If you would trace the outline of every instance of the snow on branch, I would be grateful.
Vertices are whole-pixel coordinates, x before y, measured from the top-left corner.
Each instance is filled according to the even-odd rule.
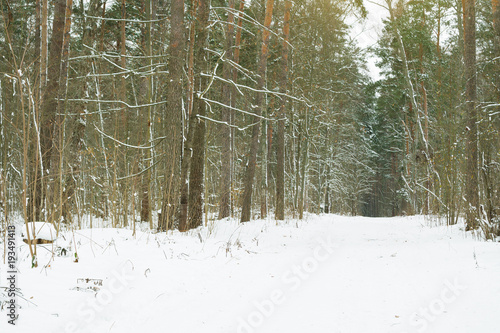
[[[131,23],[152,23],[159,22],[167,20],[169,20],[169,18],[167,17],[161,19],[149,20],[145,20],[125,19],[121,19],[113,18],[101,17],[86,15],[84,14],[85,17],[88,18],[106,21],[123,21]]]
[[[137,149],[151,149],[158,145],[162,140],[166,138],[167,137],[158,138],[159,142],[151,146],[137,146],[128,144],[118,140],[115,138],[105,133],[101,130],[95,125],[94,126],[94,127],[99,133],[117,143],[126,147]]]

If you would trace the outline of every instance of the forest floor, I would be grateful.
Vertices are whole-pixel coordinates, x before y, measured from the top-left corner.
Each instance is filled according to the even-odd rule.
[[[28,246],[18,239],[18,264],[17,285],[19,292],[16,326],[9,325],[6,302],[0,314],[0,332],[109,332],[240,333],[263,332],[273,333],[396,332],[472,332],[488,333],[500,332],[500,243],[479,241],[459,224],[453,227],[439,226],[436,220],[422,217],[372,218],[323,215],[307,217],[304,221],[289,220],[278,224],[271,220],[254,221],[242,225],[232,220],[226,220],[182,234],[178,232],[156,233],[138,230],[135,236],[127,229],[96,228],[64,233],[57,243],[68,250],[66,256],[52,256],[53,245],[37,245],[39,267],[32,269]],[[6,266],[2,264],[0,286],[7,286]],[[7,301],[7,294],[0,290],[0,301]],[[75,244],[78,255],[77,264],[74,256]],[[92,284],[102,279],[102,286]]]

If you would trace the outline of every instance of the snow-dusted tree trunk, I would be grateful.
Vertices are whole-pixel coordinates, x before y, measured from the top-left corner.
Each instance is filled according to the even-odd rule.
[[[199,84],[194,84],[197,91],[194,96],[192,121],[193,127],[189,131],[194,131],[193,136],[191,164],[189,173],[188,222],[188,229],[195,228],[202,225],[203,217],[204,200],[203,196],[204,190],[205,144],[205,138],[206,126],[204,117],[206,112],[206,102],[202,100],[204,94],[208,84],[208,80],[206,76],[202,74],[208,62],[208,58],[206,50],[208,43],[208,22],[210,10],[210,0],[199,0],[198,4],[197,27],[197,39],[195,53],[194,68]]]
[[[171,7],[171,31],[169,51],[169,72],[167,85],[169,93],[165,115],[167,126],[167,132],[168,140],[166,144],[168,160],[166,168],[164,193],[161,217],[158,223],[158,230],[168,230],[173,223],[173,219],[175,210],[179,203],[178,199],[178,188],[183,186],[183,182],[178,182],[179,166],[181,155],[181,127],[182,107],[183,75],[185,35],[184,34],[184,0],[173,0]],[[185,173],[188,169],[184,167]],[[183,163],[187,163],[183,159]]]
[[[231,130],[230,126],[231,122],[231,109],[223,106],[222,111],[221,140],[221,170],[219,208],[219,219],[222,219],[230,215],[231,185],[231,176],[232,172],[231,167],[231,158],[232,154],[231,147]],[[233,10],[235,5],[234,0],[229,0],[228,22],[227,27],[225,51],[225,60],[223,66],[223,79],[227,81],[232,78],[232,64],[228,61],[233,60],[234,17],[234,13]],[[234,91],[229,83],[223,83],[222,90],[222,104],[231,105],[231,95]]]
[[[60,150],[56,147],[59,131],[55,130],[61,126],[62,117],[57,117],[58,103],[58,98],[61,88],[60,84],[66,82],[66,80],[61,80],[63,71],[62,64],[63,43],[65,30],[65,21],[67,5],[67,0],[56,0],[54,8],[54,15],[52,31],[49,47],[49,55],[47,76],[48,80],[42,99],[41,112],[40,141],[43,170],[38,173],[35,180],[41,184],[43,175],[49,174],[49,169],[51,179],[54,180],[59,176],[59,165],[52,167],[52,163],[60,161],[59,154]],[[48,205],[51,210],[59,203],[59,184],[52,184]],[[41,207],[36,207],[34,211],[36,216]],[[36,199],[34,201],[35,205],[42,203]],[[42,193],[35,193],[36,196],[41,198]],[[52,220],[56,217],[52,215]]]
[[[284,180],[285,176],[285,123],[287,98],[283,96],[280,101],[280,111],[278,115],[277,144],[277,157],[276,192],[276,220],[284,220],[285,193],[285,184]],[[292,4],[290,0],[285,0],[285,6],[283,32],[282,63],[282,70],[280,82],[280,91],[283,95],[287,93],[288,69],[288,63],[290,26],[290,12]]]
[[[475,229],[478,225],[479,204],[478,181],[478,135],[477,122],[478,118],[476,106],[477,95],[476,52],[475,15],[475,0],[463,0],[464,34],[464,57],[465,71],[466,89],[465,93],[466,103],[465,108],[467,120],[466,137],[466,172],[465,197],[467,202],[466,211],[466,219],[467,229]]]

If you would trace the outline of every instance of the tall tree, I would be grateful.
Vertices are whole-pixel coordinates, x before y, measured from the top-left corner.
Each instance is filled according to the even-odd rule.
[[[235,44],[233,56],[233,60],[236,65],[239,65],[240,59],[241,38],[243,21],[242,18],[245,5],[245,0],[239,0],[239,5],[237,27],[235,37]],[[231,108],[231,117],[230,122],[232,126],[231,129],[231,187],[232,190],[234,188],[235,178],[235,153],[236,149],[235,144],[236,143],[235,139],[235,130],[234,126],[235,122],[235,111]],[[236,107],[237,100],[238,94],[238,90],[236,86],[234,86],[231,95],[231,105],[233,108]],[[234,198],[230,195],[230,203],[231,215],[235,214],[234,213]],[[238,80],[238,70],[233,69],[233,82],[236,84]]]
[[[48,33],[47,35],[48,7],[48,0],[38,0],[36,5],[37,7],[37,18],[39,26],[37,26],[37,34],[35,40],[35,58],[37,59],[38,71],[38,88],[35,94],[37,102],[35,108],[35,122],[39,123],[40,109],[40,105],[42,102],[42,95],[46,88],[47,75]],[[41,163],[39,147],[40,147],[40,140],[39,131],[34,131],[35,140],[32,140],[31,151],[31,157],[29,190],[30,192],[28,203],[28,219],[31,221],[37,221],[41,219],[41,210],[43,191],[42,182],[39,175],[41,168],[40,163]]]
[[[196,228],[202,224],[204,203],[203,198],[204,191],[205,143],[206,122],[205,124],[206,103],[203,99],[208,83],[207,77],[201,72],[206,68],[208,61],[208,55],[206,49],[208,42],[208,24],[210,9],[210,0],[199,0],[198,4],[197,27],[197,40],[195,52],[194,68],[197,72],[198,81],[195,81],[195,88],[199,90],[195,94],[193,102],[192,128],[188,129],[193,132],[192,154],[192,159],[190,167],[189,180],[189,197],[188,206],[189,212],[187,229]]]
[[[43,94],[41,109],[40,145],[43,169],[38,171],[35,182],[42,184],[45,175],[48,175],[51,169],[51,165],[55,152],[55,143],[57,139],[55,134],[56,120],[58,102],[57,99],[60,89],[61,69],[63,45],[65,21],[67,2],[66,0],[56,0],[54,7],[54,17],[52,27],[52,32],[49,44],[47,79],[47,85]],[[34,216],[38,216],[43,200],[41,192],[34,194],[42,200],[34,199],[34,205],[41,205],[35,208]],[[55,177],[59,176],[52,173],[50,176]],[[50,202],[49,205],[58,204],[55,202]]]
[[[231,186],[231,136],[231,109],[228,107],[222,107],[222,114],[221,143],[221,173],[219,207],[219,219],[227,218],[230,214]],[[230,83],[227,82],[232,79],[232,64],[229,62],[233,60],[234,17],[235,0],[229,0],[228,19],[225,48],[225,60],[223,66],[223,78],[226,82],[222,86],[222,103],[231,107],[231,95],[234,91]]]
[[[184,50],[185,43],[184,18],[184,0],[173,0],[171,6],[171,30],[169,50],[169,76],[167,81],[168,93],[168,97],[165,117],[167,124],[167,156],[169,156],[165,177],[164,197],[163,201],[161,218],[159,222],[159,230],[167,230],[172,224],[175,210],[178,205],[177,195],[179,166],[181,153],[181,128],[182,106],[183,71],[185,51]]]
[[[280,109],[278,116],[277,145],[277,161],[276,184],[276,220],[284,220],[285,214],[284,215],[285,198],[284,194],[285,190],[285,184],[284,180],[285,176],[285,140],[284,136],[287,98],[284,94],[287,94],[288,68],[288,62],[290,26],[290,12],[292,4],[290,0],[286,0],[285,3],[283,27],[282,65],[282,70],[280,82],[280,92],[283,94],[281,98]]]
[[[468,230],[476,228],[478,224],[479,203],[478,186],[478,137],[477,124],[478,118],[476,106],[477,95],[476,52],[475,7],[475,0],[462,0],[463,8],[464,40],[464,57],[466,86],[465,97],[465,108],[467,120],[466,125],[466,168],[465,197],[467,202],[466,213],[466,225]]]
[[[498,64],[500,63],[500,0],[492,0],[492,11],[493,21],[494,55],[495,63]],[[496,87],[496,97],[500,99],[500,71],[498,68],[494,74],[493,83]]]
[[[190,170],[194,130],[196,123],[196,115],[194,112],[194,89],[199,86],[201,82],[205,83],[204,79],[199,75],[195,77],[195,65],[200,65],[195,63],[195,51],[200,51],[200,45],[195,43],[196,35],[200,25],[198,14],[199,0],[191,0],[191,21],[189,34],[188,75],[187,112],[186,120],[188,121],[187,132],[183,131],[184,138],[181,165],[179,207],[179,231],[185,231],[189,229],[188,222],[189,187],[189,168]]]
[[[64,140],[64,124],[66,116],[65,112],[68,82],[68,70],[71,24],[73,0],[67,0],[65,18],[61,60],[61,64],[59,90],[57,96],[56,123],[54,133],[54,153],[52,156],[54,160],[51,164],[51,174],[53,178],[53,185],[51,190],[53,198],[51,201],[53,213],[52,216],[52,221],[61,222],[61,217],[65,218],[64,208],[67,204],[67,194],[63,193],[64,189],[63,175],[64,171],[63,162]],[[64,222],[70,222],[67,218]]]

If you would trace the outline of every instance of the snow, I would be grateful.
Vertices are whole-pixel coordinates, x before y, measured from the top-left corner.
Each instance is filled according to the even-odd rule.
[[[131,230],[105,228],[78,230],[63,233],[66,239],[71,239],[71,256],[51,258],[51,245],[38,245],[39,267],[31,270],[27,244],[18,241],[19,270],[18,283],[23,298],[17,298],[19,318],[15,327],[8,324],[4,312],[0,317],[0,332],[60,332],[202,332],[207,333],[236,332],[240,333],[261,332],[273,333],[316,332],[454,332],[499,332],[498,311],[500,307],[500,243],[479,241],[460,225],[449,227],[437,225],[436,220],[422,217],[375,218],[310,215],[303,221],[289,220],[278,224],[271,220],[260,220],[242,224],[232,220],[223,220],[184,234],[178,232],[150,233],[145,227],[134,236]],[[82,279],[102,280],[97,292],[80,288]],[[6,286],[5,266],[1,266],[0,286]],[[79,261],[74,262],[75,243]]]

